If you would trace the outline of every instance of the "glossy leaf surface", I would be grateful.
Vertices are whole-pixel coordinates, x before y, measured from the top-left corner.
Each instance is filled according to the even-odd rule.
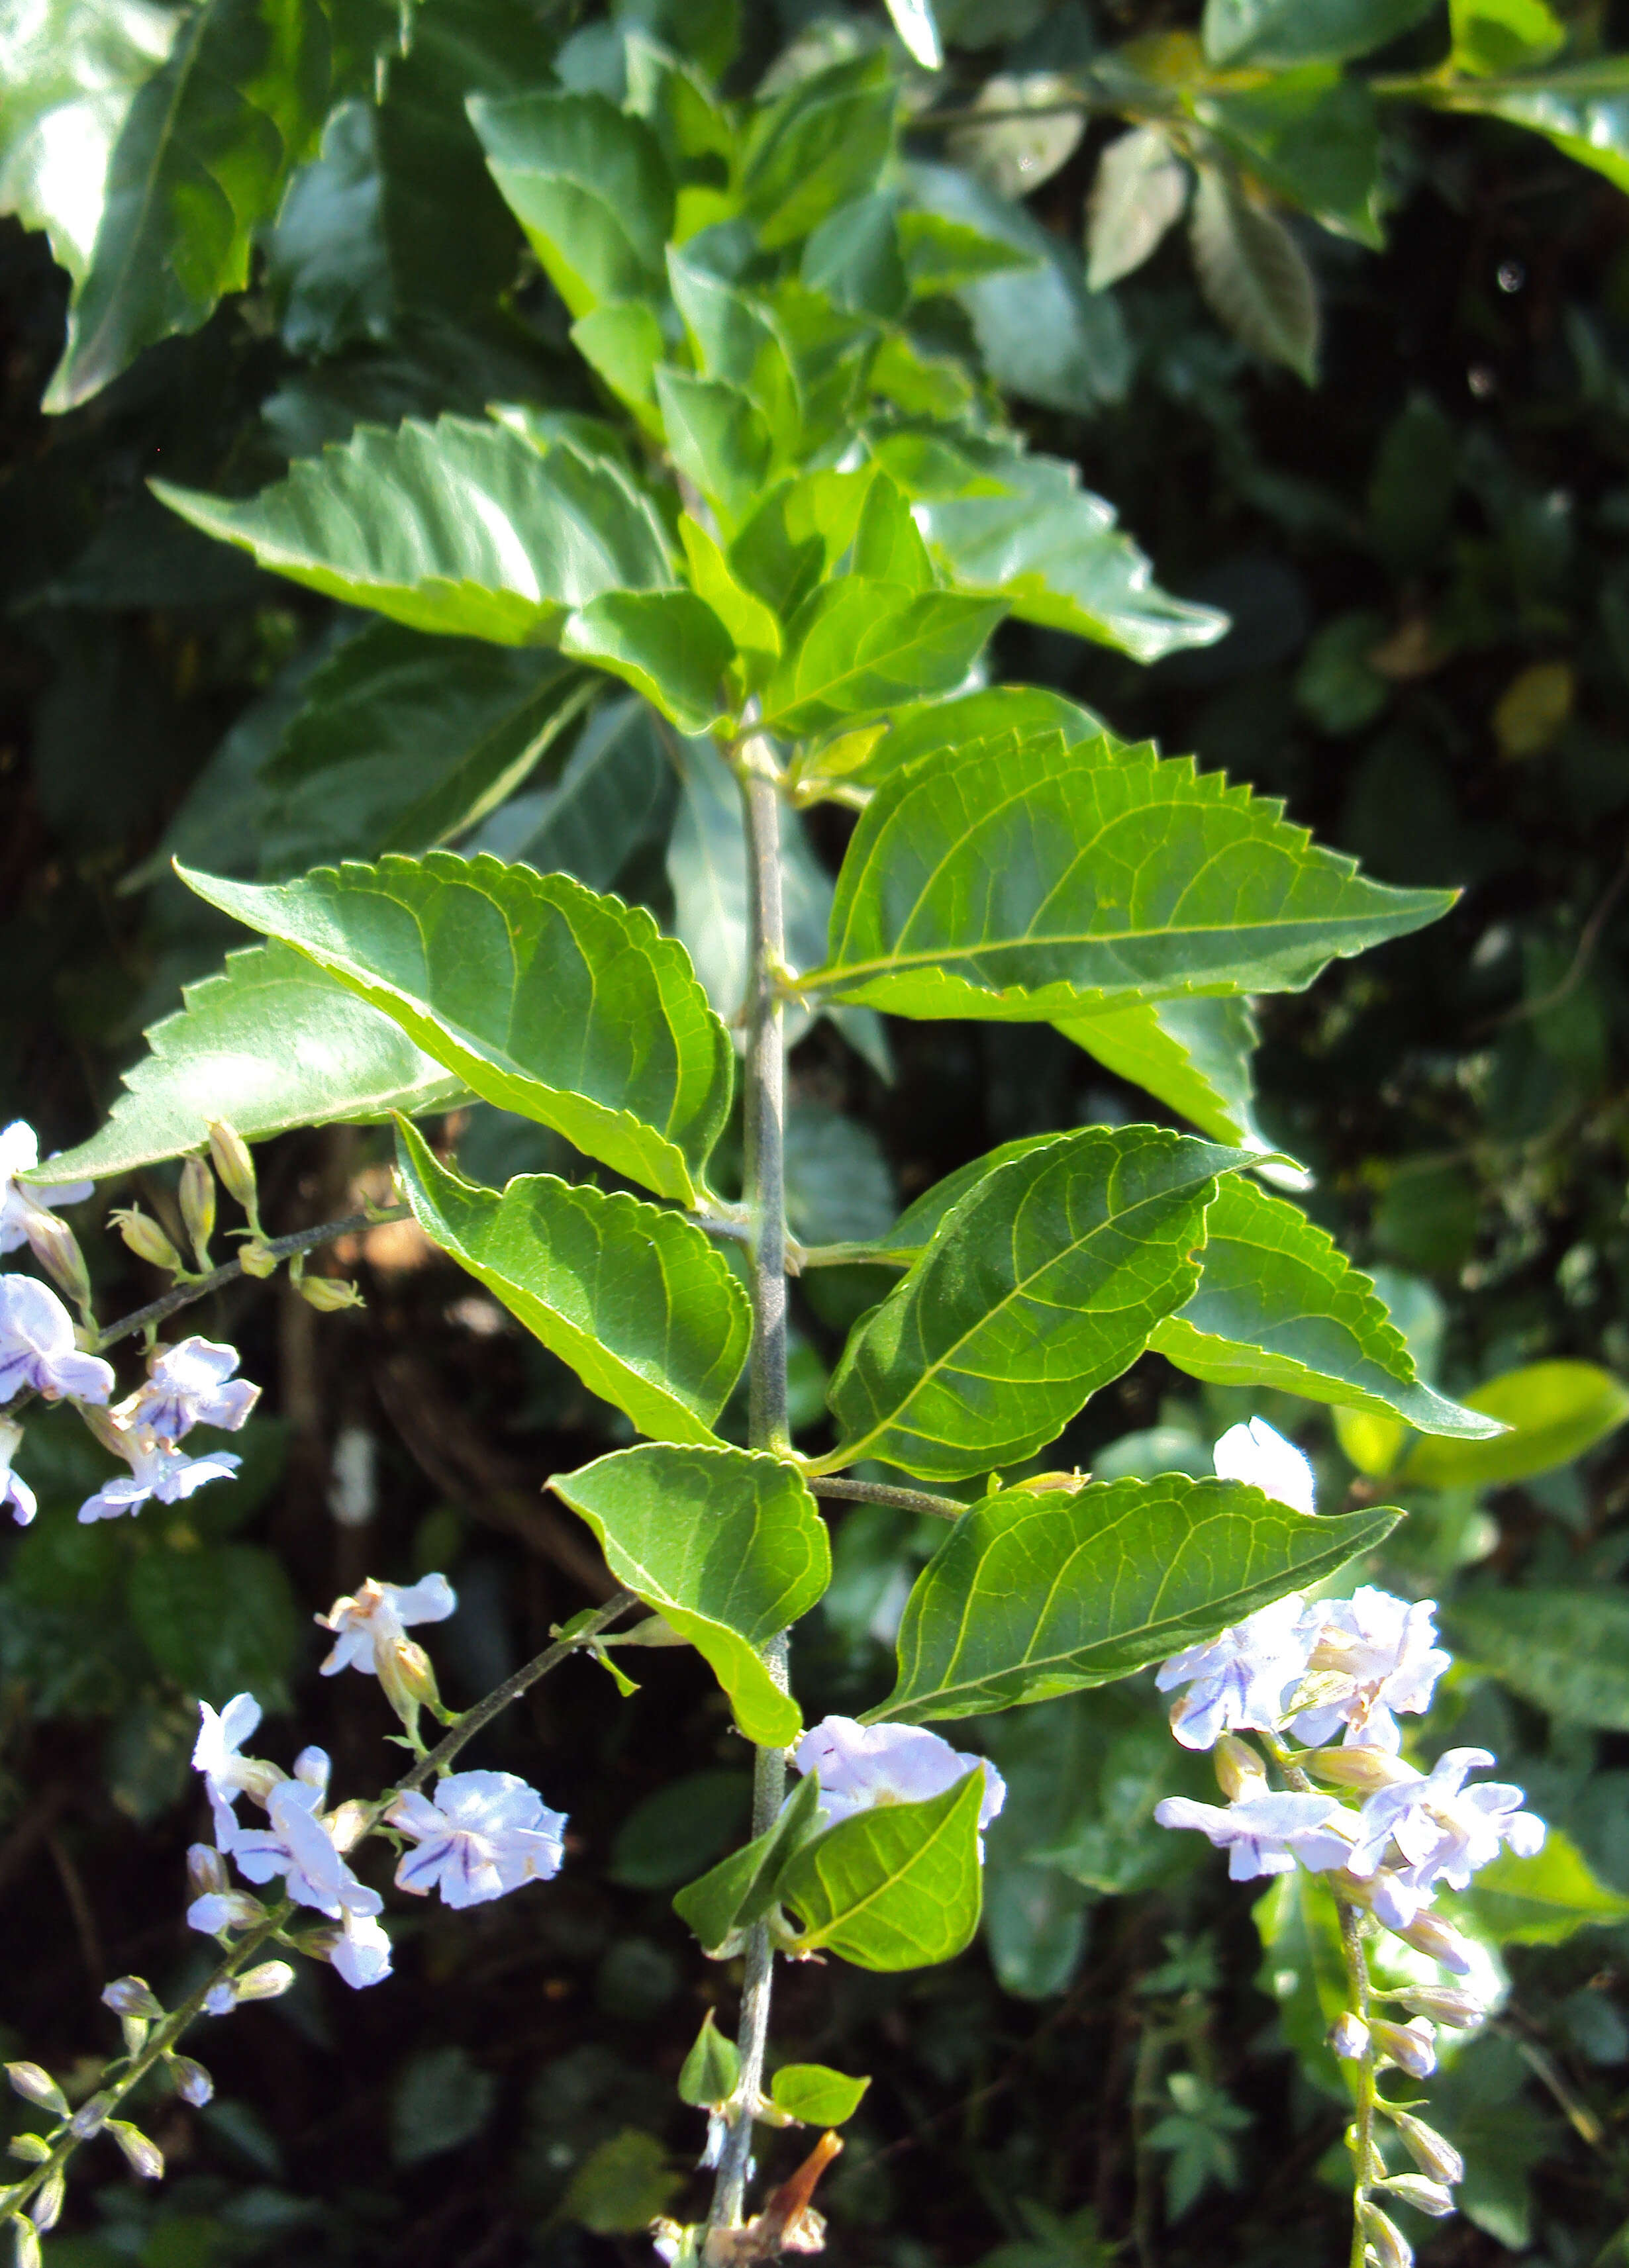
[[[1389,1508],[1311,1519],[1242,1484],[1171,1475],[1086,1485],[1075,1492],[1009,1491],[977,1501],[961,1519],[917,1581],[900,1626],[898,1683],[873,1718],[911,1721],[958,1717],[1015,1705],[1118,1678],[1210,1637],[1276,1598],[1316,1582],[1382,1541],[1401,1515]]]
[[[781,1875],[777,1896],[802,1922],[800,1950],[825,1950],[866,1969],[888,1972],[949,1960],[972,1941],[983,1904],[978,1820],[985,1785],[983,1771],[975,1770],[933,1800],[870,1808],[845,1820],[798,1851]]]
[[[763,721],[778,733],[804,733],[955,687],[961,681],[1006,608],[1001,601],[852,575],[817,588],[787,626],[785,652],[763,696]]]
[[[501,1193],[472,1184],[441,1166],[418,1133],[404,1123],[399,1127],[397,1159],[405,1194],[426,1234],[482,1282],[595,1393],[623,1411],[639,1430],[660,1440],[706,1443],[745,1359],[750,1325],[748,1299],[728,1262],[693,1222],[626,1195],[536,1175],[517,1177]]]
[[[589,890],[569,877],[435,851],[421,861],[402,858],[318,871],[288,886],[254,886],[185,873],[190,886],[227,914],[290,944],[387,1015],[484,1099],[552,1126],[586,1152],[660,1193],[689,1204],[729,1106],[733,1053],[680,946],[660,936],[648,913]]]
[[[776,2107],[800,2122],[826,2128],[842,2124],[856,2112],[871,2083],[868,2078],[853,2077],[818,2064],[787,2064],[774,2073],[770,2095]]]
[[[1419,98],[1452,110],[1488,114],[1541,134],[1569,158],[1603,174],[1619,188],[1629,192],[1629,57],[1617,55],[1556,70],[1506,77],[1452,80],[1439,89],[1428,80],[1419,83]]]
[[[1283,66],[1362,55],[1391,40],[1432,11],[1436,0],[1206,0],[1202,27],[1205,53],[1211,63],[1225,65]]]
[[[472,97],[468,114],[484,148],[494,180],[570,312],[579,318],[605,301],[637,298],[660,288],[665,245],[674,225],[674,188],[660,146],[647,125],[596,93],[546,92],[499,100]]]
[[[623,678],[686,733],[701,734],[722,720],[729,710],[722,681],[734,654],[734,644],[713,610],[690,591],[608,591],[568,619],[561,636],[561,651]]]
[[[797,1704],[772,1678],[760,1651],[769,1639],[810,1609],[830,1580],[830,1557],[825,1525],[797,1470],[781,1459],[737,1449],[648,1446],[612,1454],[552,1484],[557,1493],[595,1530],[616,1580],[631,1588],[704,1655],[728,1696],[741,1731],[760,1744],[783,1746],[796,1738],[802,1724]]]
[[[1255,1123],[1251,1061],[1257,1037],[1255,1018],[1247,999],[1197,996],[1129,1003],[1089,1017],[1060,1020],[1058,1029],[1115,1074],[1136,1085],[1173,1108],[1211,1138],[1264,1150],[1271,1147]]]

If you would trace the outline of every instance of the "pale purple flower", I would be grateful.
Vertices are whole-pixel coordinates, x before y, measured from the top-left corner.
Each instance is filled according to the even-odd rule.
[[[261,1388],[249,1381],[232,1377],[240,1359],[236,1348],[195,1336],[162,1352],[151,1363],[148,1381],[114,1413],[120,1424],[133,1430],[145,1427],[165,1442],[178,1442],[196,1423],[233,1431],[240,1429],[259,1397]]]
[[[402,1587],[369,1579],[356,1594],[339,1598],[328,1615],[314,1617],[320,1625],[335,1633],[337,1640],[321,1666],[322,1675],[332,1675],[351,1667],[370,1674],[380,1674],[405,1640],[405,1626],[443,1620],[455,1611],[457,1596],[443,1573],[432,1572],[411,1586]]]
[[[208,1703],[199,1703],[201,1722],[191,1761],[193,1769],[203,1774],[213,1815],[217,1848],[224,1852],[231,1848],[239,1832],[234,1806],[239,1794],[247,1792],[263,1803],[283,1775],[276,1766],[241,1755],[242,1745],[258,1728],[262,1717],[261,1706],[250,1693],[236,1695],[218,1714]]]
[[[106,1403],[114,1383],[111,1365],[76,1348],[72,1319],[56,1294],[38,1278],[20,1274],[0,1274],[0,1402],[5,1402],[27,1387],[50,1400],[68,1395],[89,1403]]]
[[[131,1466],[130,1475],[110,1480],[82,1505],[77,1517],[83,1523],[122,1516],[151,1498],[168,1504],[187,1498],[200,1486],[216,1479],[233,1477],[242,1460],[234,1453],[213,1452],[203,1457],[190,1458],[144,1425],[132,1429],[114,1424],[101,1435]]]
[[[417,1847],[403,1855],[394,1878],[399,1888],[420,1896],[438,1888],[446,1904],[461,1909],[500,1896],[531,1881],[551,1880],[563,1864],[565,1815],[547,1808],[537,1791],[512,1774],[473,1770],[443,1778],[432,1801],[416,1791],[398,1797],[384,1816]]]
[[[960,1751],[925,1727],[883,1723],[866,1727],[844,1716],[829,1716],[804,1734],[792,1756],[800,1773],[819,1772],[819,1814],[829,1826],[878,1807],[924,1801],[944,1793],[972,1772],[982,1771],[985,1781],[978,1822],[981,1832],[1000,1813],[1006,1786],[989,1760]]]
[[[14,1421],[0,1418],[0,1510],[11,1508],[17,1524],[24,1527],[33,1521],[38,1504],[31,1488],[12,1468],[12,1461],[24,1438],[24,1428]]]
[[[19,1120],[0,1130],[0,1255],[18,1248],[28,1240],[27,1219],[30,1210],[45,1211],[85,1201],[93,1193],[93,1182],[80,1182],[49,1188],[19,1187],[17,1177],[38,1165],[38,1142],[33,1129]]]
[[[392,1944],[388,1934],[374,1915],[347,1910],[343,1915],[341,1938],[330,1956],[332,1967],[352,1989],[364,1989],[387,1978],[392,1972]]]
[[[1393,1842],[1405,1864],[1401,1880],[1415,1892],[1432,1892],[1439,1880],[1459,1890],[1507,1844],[1520,1856],[1535,1856],[1545,1839],[1544,1822],[1522,1809],[1522,1790],[1512,1785],[1490,1782],[1468,1789],[1463,1785],[1469,1772],[1492,1768],[1496,1759],[1486,1750],[1469,1748],[1447,1750],[1429,1772],[1376,1791],[1362,1806],[1360,1833],[1350,1860],[1351,1871],[1360,1877],[1374,1875]]]
[[[1181,1745],[1198,1750],[1212,1748],[1221,1733],[1242,1729],[1272,1730],[1279,1726],[1288,1697],[1305,1673],[1312,1644],[1304,1629],[1305,1602],[1298,1592],[1272,1603],[1203,1645],[1187,1648],[1169,1659],[1157,1673],[1156,1684],[1162,1692],[1184,1684],[1192,1688],[1172,1718],[1172,1732]]]
[[[1306,1455],[1261,1418],[1253,1416],[1246,1424],[1235,1425],[1213,1445],[1213,1467],[1218,1477],[1253,1484],[1271,1498],[1309,1516],[1314,1513],[1315,1476]]]
[[[1229,1850],[1229,1878],[1242,1881],[1292,1871],[1298,1860],[1311,1872],[1327,1871],[1345,1865],[1351,1842],[1330,1824],[1337,1819],[1352,1821],[1334,1797],[1286,1791],[1257,1793],[1220,1808],[1179,1797],[1165,1799],[1154,1808],[1154,1821],[1165,1828],[1198,1830],[1215,1846]]]
[[[1370,2043],[1370,2036],[1367,2026],[1352,2011],[1344,2011],[1330,2026],[1328,2036],[1328,2045],[1338,2058],[1348,2060],[1359,2060],[1367,2052]]]
[[[379,1894],[360,1883],[341,1856],[321,1813],[328,1777],[328,1758],[322,1751],[310,1749],[296,1762],[296,1777],[273,1786],[268,1799],[269,1829],[240,1830],[234,1838],[231,1854],[235,1865],[250,1881],[263,1883],[281,1875],[290,1897],[336,1919],[346,1914],[377,1916],[383,1905]]]
[[[1294,1727],[1298,1737],[1312,1745],[1324,1745],[1344,1724],[1346,1744],[1375,1746],[1396,1755],[1401,1740],[1395,1712],[1420,1713],[1429,1707],[1436,1679],[1450,1666],[1451,1656],[1435,1645],[1435,1601],[1407,1602],[1366,1585],[1346,1601],[1314,1602],[1305,1615],[1309,1668],[1324,1681],[1344,1680],[1345,1690],[1297,1715]]]

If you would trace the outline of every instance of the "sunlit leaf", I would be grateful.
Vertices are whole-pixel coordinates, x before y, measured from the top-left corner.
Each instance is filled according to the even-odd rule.
[[[773,1825],[677,1893],[673,1899],[674,1909],[692,1931],[705,1951],[716,1955],[731,1942],[734,1933],[762,1919],[773,1905],[778,1878],[792,1852],[821,1830],[818,1780],[806,1775],[797,1781]]]
[[[1498,1438],[1458,1441],[1418,1441],[1410,1448],[1398,1480],[1430,1487],[1485,1486],[1521,1480],[1566,1464],[1600,1444],[1629,1418],[1629,1385],[1596,1365],[1568,1359],[1528,1365],[1492,1380],[1464,1397],[1468,1407],[1503,1424],[1509,1429]]]
[[[1505,1848],[1473,1877],[1470,1889],[1454,1902],[1476,1933],[1499,1944],[1559,1945],[1586,1926],[1617,1927],[1629,1920],[1629,1898],[1601,1881],[1571,1839],[1552,1826],[1540,1852],[1524,1857]]]
[[[605,301],[637,298],[660,290],[665,247],[674,226],[674,187],[660,150],[648,126],[598,94],[549,92],[497,100],[475,95],[468,108],[495,180],[570,312],[579,318]]]
[[[1410,89],[1416,99],[1458,112],[1492,115],[1544,136],[1567,157],[1603,174],[1619,188],[1629,192],[1629,57],[1617,55],[1555,70],[1507,77],[1464,78],[1437,82],[1423,80]]]
[[[571,616],[561,632],[561,651],[623,678],[687,733],[701,734],[722,721],[728,711],[723,680],[735,652],[733,642],[716,613],[691,591],[608,591]]]
[[[1272,1146],[1256,1126],[1251,1064],[1257,1036],[1254,1015],[1246,999],[1198,996],[1130,1003],[1087,1017],[1060,1020],[1058,1028],[1112,1072],[1148,1092],[1214,1139],[1265,1151]]]
[[[826,1950],[869,1970],[890,1971],[942,1962],[965,1948],[977,1931],[982,1900],[978,1822],[985,1777],[977,1769],[929,1801],[879,1807],[854,1815],[797,1851],[778,1880],[778,1896],[801,1921],[800,1950]]]

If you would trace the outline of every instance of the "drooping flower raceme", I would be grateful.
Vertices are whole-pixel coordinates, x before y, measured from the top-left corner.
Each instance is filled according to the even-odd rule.
[[[431,1800],[415,1791],[400,1796],[384,1816],[417,1847],[403,1855],[394,1878],[399,1888],[420,1896],[438,1889],[445,1904],[461,1909],[497,1898],[531,1881],[552,1879],[563,1864],[565,1815],[548,1809],[536,1790],[512,1774],[473,1770],[443,1778]]]
[[[136,1432],[144,1427],[163,1442],[176,1443],[197,1423],[235,1432],[240,1429],[259,1398],[260,1387],[233,1376],[240,1360],[237,1349],[195,1336],[160,1352],[150,1364],[148,1381],[114,1413],[120,1424]]]
[[[273,1786],[266,1800],[270,1823],[267,1830],[239,1830],[230,1852],[234,1864],[249,1881],[263,1883],[281,1876],[290,1897],[337,1920],[346,1912],[372,1917],[382,1911],[382,1898],[357,1881],[340,1852],[323,1814],[329,1764],[325,1752],[310,1749],[296,1763],[295,1776]]]
[[[0,1254],[14,1251],[28,1241],[28,1219],[31,1211],[44,1211],[85,1201],[92,1194],[94,1183],[83,1182],[39,1189],[21,1186],[17,1177],[38,1166],[38,1140],[33,1128],[18,1120],[0,1130]]]
[[[0,1510],[11,1509],[17,1524],[26,1526],[36,1517],[37,1501],[29,1486],[13,1469],[12,1461],[24,1438],[23,1428],[14,1421],[0,1418]]]
[[[67,1397],[105,1405],[114,1385],[113,1367],[99,1358],[80,1351],[76,1345],[72,1321],[65,1306],[51,1289],[37,1278],[21,1274],[0,1274],[0,1403],[29,1387],[48,1400]]]
[[[83,1523],[122,1516],[152,1498],[166,1504],[183,1500],[209,1481],[233,1477],[242,1460],[234,1453],[213,1452],[203,1457],[190,1458],[144,1425],[130,1430],[116,1423],[100,1429],[100,1438],[129,1462],[131,1473],[111,1479],[81,1506],[77,1518]]]
[[[1463,1784],[1470,1772],[1491,1768],[1496,1761],[1490,1752],[1474,1748],[1448,1749],[1427,1774],[1416,1774],[1371,1793],[1362,1808],[1359,1834],[1348,1864],[1360,1879],[1374,1876],[1393,1844],[1404,1863],[1401,1878],[1415,1893],[1429,1893],[1439,1881],[1463,1891],[1473,1873],[1492,1861],[1506,1844],[1519,1856],[1536,1856],[1546,1837],[1544,1822],[1522,1809],[1523,1792],[1515,1785],[1489,1782],[1467,1789]]]
[[[1242,1881],[1292,1871],[1298,1861],[1313,1873],[1340,1867],[1349,1857],[1357,1822],[1334,1798],[1316,1793],[1265,1791],[1249,1794],[1223,1808],[1182,1798],[1167,1798],[1156,1806],[1154,1817],[1163,1827],[1202,1830],[1214,1847],[1229,1850],[1229,1877]]]
[[[1006,1783],[989,1760],[960,1751],[925,1727],[888,1724],[864,1726],[844,1716],[829,1716],[804,1734],[792,1756],[800,1773],[819,1773],[819,1815],[830,1825],[880,1806],[920,1802],[940,1794],[974,1771],[983,1771],[985,1785],[978,1821],[981,1832],[999,1814],[1006,1798]]]

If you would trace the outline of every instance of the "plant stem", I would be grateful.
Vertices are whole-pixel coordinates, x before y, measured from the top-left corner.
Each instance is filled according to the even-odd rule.
[[[751,951],[745,1071],[745,1196],[753,1232],[751,1251],[753,1324],[749,1373],[748,1439],[753,1448],[783,1454],[788,1450],[786,1356],[786,1233],[784,1177],[785,1079],[784,1009],[778,980],[785,958],[779,799],[767,747],[755,741],[743,751],[741,776],[746,817]],[[747,1937],[738,2042],[742,2072],[723,2146],[709,2220],[714,2228],[737,2226],[741,2219],[756,2102],[763,2077],[772,1988],[774,1955],[767,1921],[756,1925]],[[786,1760],[780,1749],[760,1748],[755,1753],[753,1834],[772,1826],[784,1800]],[[770,1673],[784,1688],[787,1676],[788,1638],[782,1631],[763,1650]]]
[[[246,1272],[240,1261],[232,1261],[195,1280],[185,1282],[98,1334],[94,1352],[101,1351],[146,1327],[162,1322],[171,1314],[238,1279]],[[371,1227],[407,1218],[409,1208],[404,1204],[360,1212],[275,1239],[263,1240],[263,1248],[277,1260],[291,1257],[345,1235],[360,1233]]]
[[[965,1502],[947,1496],[866,1482],[822,1476],[809,1483],[813,1494],[821,1497],[883,1505],[950,1521],[958,1520],[969,1507]]]
[[[1362,2209],[1370,2184],[1376,2085],[1375,2056],[1372,2042],[1367,2045],[1356,2066],[1354,2120],[1355,2138],[1355,2176],[1350,2268],[1364,2268],[1366,2242]],[[1344,1955],[1358,2015],[1367,2027],[1370,2014],[1370,1987],[1357,1909],[1336,1895]]]

